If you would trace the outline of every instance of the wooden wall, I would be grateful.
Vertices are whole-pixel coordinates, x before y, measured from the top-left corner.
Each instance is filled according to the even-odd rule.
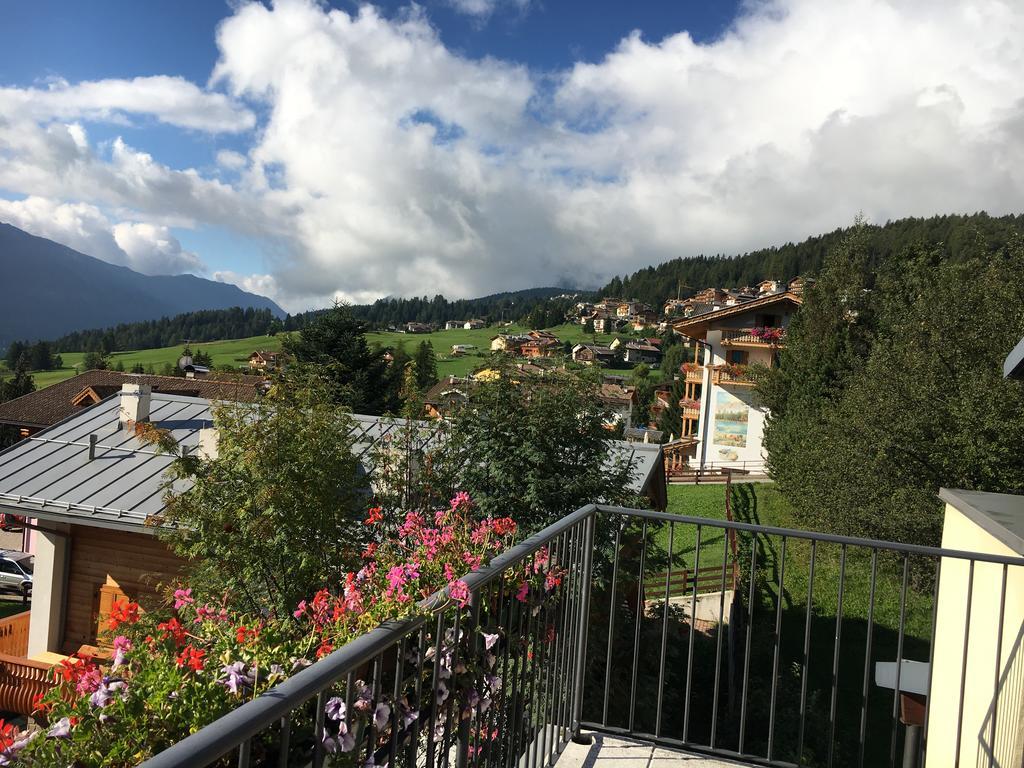
[[[76,652],[81,645],[96,645],[101,588],[105,585],[116,587],[127,596],[145,607],[156,602],[158,585],[170,581],[178,572],[182,561],[154,536],[79,525],[73,525],[71,529],[70,555],[65,622],[64,653]]]

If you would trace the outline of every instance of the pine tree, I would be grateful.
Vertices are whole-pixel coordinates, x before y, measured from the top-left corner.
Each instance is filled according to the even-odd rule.
[[[420,391],[425,391],[438,382],[438,374],[436,357],[432,343],[428,341],[422,341],[419,346],[414,360],[417,384]]]

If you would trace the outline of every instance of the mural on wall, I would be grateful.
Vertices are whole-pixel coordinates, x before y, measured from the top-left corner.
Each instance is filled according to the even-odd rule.
[[[747,446],[748,414],[748,407],[743,401],[731,393],[723,389],[718,389],[715,405],[714,433],[712,443],[716,445],[743,448]]]

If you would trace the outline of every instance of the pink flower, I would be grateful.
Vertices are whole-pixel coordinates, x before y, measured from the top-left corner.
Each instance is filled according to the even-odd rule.
[[[455,512],[462,508],[470,508],[472,505],[472,500],[468,493],[460,490],[450,501],[451,510]]]
[[[518,601],[522,602],[526,602],[526,600],[529,590],[528,584],[524,580],[521,584],[515,596]]]
[[[298,604],[296,609],[293,613],[294,618],[299,618],[305,613],[307,606],[306,600],[301,600]]]
[[[187,605],[191,604],[195,601],[192,596],[192,588],[186,589],[177,589],[174,593],[174,609],[178,610]]]
[[[115,651],[111,667],[115,669],[124,663],[125,655],[132,647],[131,641],[122,634],[114,638],[113,645]]]
[[[469,602],[470,592],[467,584],[461,580],[456,580],[449,585],[449,596],[458,603],[460,607],[464,607]]]

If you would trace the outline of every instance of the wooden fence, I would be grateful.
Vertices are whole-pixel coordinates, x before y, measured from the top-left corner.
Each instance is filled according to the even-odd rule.
[[[30,611],[25,611],[0,620],[0,654],[15,656],[25,656],[27,652],[30,616]]]

